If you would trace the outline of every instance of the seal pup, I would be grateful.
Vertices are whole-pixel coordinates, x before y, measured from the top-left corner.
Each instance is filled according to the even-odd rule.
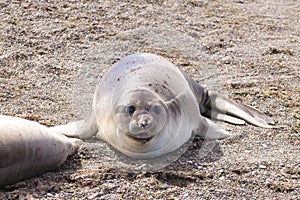
[[[69,138],[54,131],[40,124],[39,123],[16,117],[6,116],[0,115],[0,188],[24,179],[32,177],[57,168],[66,160],[67,156],[73,154],[79,147],[82,141],[75,138]]]
[[[92,112],[87,119],[67,124],[54,127],[52,129],[65,135],[71,137],[77,137],[83,139],[90,138],[94,136],[107,142],[121,152],[130,157],[140,159],[147,159],[156,157],[173,151],[177,149],[191,138],[193,133],[209,139],[221,139],[229,136],[230,134],[216,125],[207,117],[228,122],[235,124],[244,124],[246,121],[257,126],[267,128],[271,128],[272,119],[267,116],[263,113],[251,107],[237,103],[219,94],[207,90],[191,79],[188,75],[166,59],[157,55],[146,53],[140,53],[127,56],[114,64],[100,80],[94,94]]]

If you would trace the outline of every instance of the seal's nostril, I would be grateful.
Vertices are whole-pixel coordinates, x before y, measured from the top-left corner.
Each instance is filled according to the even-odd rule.
[[[145,118],[147,119],[144,119],[140,120],[139,125],[141,127],[145,128],[149,127],[151,123],[149,119]]]

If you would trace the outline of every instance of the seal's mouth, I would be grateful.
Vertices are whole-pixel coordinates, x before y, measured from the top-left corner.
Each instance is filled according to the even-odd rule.
[[[149,142],[153,137],[154,139],[154,136],[144,137],[138,137],[128,134],[126,134],[128,137],[143,144],[145,144]]]

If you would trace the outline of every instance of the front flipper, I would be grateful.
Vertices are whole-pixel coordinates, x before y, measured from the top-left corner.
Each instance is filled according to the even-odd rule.
[[[52,127],[50,127],[50,129],[56,132],[64,135],[70,137],[74,137],[82,139],[86,139],[91,138],[91,137],[96,135],[98,130],[94,114],[92,113],[87,119],[73,122],[63,125],[56,126]]]
[[[199,125],[197,130],[194,131],[194,134],[198,135],[206,139],[213,139],[211,140],[222,139],[231,136],[231,134],[225,130],[215,124],[210,120],[206,118],[202,117],[200,117]]]

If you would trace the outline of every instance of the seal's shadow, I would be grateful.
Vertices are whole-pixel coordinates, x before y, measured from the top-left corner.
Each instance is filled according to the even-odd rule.
[[[215,140],[205,140],[198,136],[196,136],[193,141],[193,142],[189,147],[187,150],[174,164],[179,163],[187,163],[191,166],[196,167],[202,163],[209,163],[214,162],[220,159],[221,156],[223,156],[223,153],[220,146],[219,141]]]
[[[203,180],[214,177],[212,175],[207,173],[202,167],[205,166],[220,159],[223,153],[217,140],[205,140],[197,136],[189,141],[186,145],[187,146],[180,149],[176,152],[173,152],[156,159],[142,160],[131,159],[116,150],[107,143],[97,140],[86,141],[85,146],[88,153],[91,157],[88,159],[89,163],[84,165],[83,168],[96,168],[100,166],[104,166],[108,167],[117,174],[121,173],[123,178],[129,181],[131,181],[142,174],[146,177],[155,177],[159,182],[177,186],[184,187],[198,180]]]
[[[209,172],[203,169],[211,163],[218,161],[224,154],[221,149],[219,142],[215,140],[204,140],[196,135],[193,142],[183,155],[177,160],[163,169],[158,172],[154,173],[157,179],[163,183],[180,187],[185,187],[192,183],[199,181],[213,178],[214,175]]]
[[[83,166],[86,167],[93,167],[93,165],[104,165],[117,170],[126,171],[131,173],[152,172],[156,172],[163,169],[182,170],[188,170],[191,168],[196,169],[202,163],[206,163],[213,162],[219,159],[223,154],[217,140],[204,140],[197,136],[193,137],[178,149],[172,152],[162,155],[158,157],[145,159],[134,159],[127,156],[115,149],[107,143],[101,140],[93,139],[86,141],[84,146],[87,150],[93,157],[93,162],[91,162],[89,166]]]

